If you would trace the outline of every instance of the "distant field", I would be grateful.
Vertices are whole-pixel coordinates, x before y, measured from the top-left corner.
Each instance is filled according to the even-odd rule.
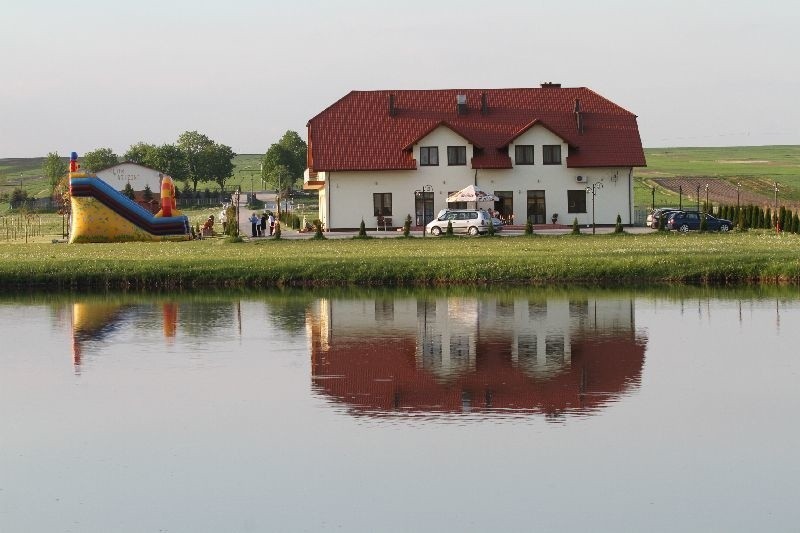
[[[742,201],[765,202],[770,203],[774,197],[774,183],[779,183],[779,203],[800,204],[800,146],[761,146],[757,147],[688,148],[668,148],[646,149],[647,168],[635,168],[635,204],[640,205],[650,205],[652,201],[652,186],[656,187],[656,205],[675,205],[678,201],[677,186],[682,183],[684,200],[690,194],[696,197],[696,185],[700,183],[704,200],[704,184],[709,183],[709,199],[716,204],[721,201],[735,203],[736,184],[740,182]],[[687,180],[661,180],[661,178],[704,178]]]

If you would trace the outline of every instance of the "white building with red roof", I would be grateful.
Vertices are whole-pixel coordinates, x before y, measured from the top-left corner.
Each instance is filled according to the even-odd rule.
[[[390,225],[401,226],[409,213],[414,225],[424,225],[445,207],[467,207],[447,204],[447,196],[471,184],[496,194],[498,201],[488,206],[518,225],[530,220],[535,224],[551,223],[553,214],[558,214],[558,223],[571,224],[576,217],[579,223],[614,224],[618,213],[627,225],[633,222],[633,167],[646,165],[635,115],[587,88],[562,88],[559,84],[547,83],[538,88],[470,90],[413,90],[353,91],[308,121],[308,165],[303,188],[319,191],[319,217],[330,230],[359,228],[362,218],[368,227],[377,225],[378,217],[391,219]],[[590,188],[596,191],[594,214]]]

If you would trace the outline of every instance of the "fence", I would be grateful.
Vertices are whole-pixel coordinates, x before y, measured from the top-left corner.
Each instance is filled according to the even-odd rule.
[[[200,192],[198,193],[182,192],[176,200],[177,207],[200,207],[219,206],[224,202],[228,202],[230,199],[230,195],[219,192]]]
[[[0,216],[0,240],[23,240],[27,243],[30,238],[40,238],[44,236],[62,238],[67,231],[66,224],[66,218],[59,215],[51,214],[25,213],[19,213],[8,215]]]

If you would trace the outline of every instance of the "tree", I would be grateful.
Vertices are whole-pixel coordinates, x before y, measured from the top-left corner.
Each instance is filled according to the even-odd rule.
[[[135,193],[129,181],[124,188],[122,192],[125,196],[133,200],[135,199]]]
[[[222,144],[215,143],[209,148],[207,166],[210,178],[219,185],[220,190],[224,192],[226,181],[232,176],[234,167],[233,162],[235,155],[231,147]]]
[[[214,143],[206,136],[195,131],[187,131],[180,135],[178,139],[177,145],[183,154],[187,169],[186,181],[191,182],[193,191],[197,191],[197,186],[199,182],[208,180],[210,175],[208,164],[210,159],[209,153],[212,148]]]
[[[616,222],[615,226],[614,233],[623,233],[624,229],[622,223],[621,216],[618,212],[618,214],[616,218]]]
[[[55,192],[56,187],[61,179],[68,172],[68,164],[59,156],[57,152],[50,152],[47,156],[43,164],[43,175],[48,178],[51,193]]]
[[[153,167],[152,162],[154,157],[154,153],[157,148],[155,145],[142,142],[139,142],[128,149],[123,156],[123,160],[130,162]]]
[[[307,145],[296,132],[290,130],[286,132],[278,142],[271,145],[267,151],[262,161],[262,178],[279,192],[293,188],[302,177],[306,167]]]
[[[149,201],[153,200],[153,193],[151,189],[149,184],[146,184],[143,193],[143,198],[144,200],[149,202]]]
[[[96,172],[103,169],[113,166],[119,163],[119,159],[117,155],[113,153],[112,148],[101,148],[85,153],[82,158],[82,166],[84,169]]]

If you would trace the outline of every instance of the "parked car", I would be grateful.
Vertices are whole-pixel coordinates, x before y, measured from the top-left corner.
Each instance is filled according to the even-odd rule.
[[[438,236],[445,232],[449,221],[452,225],[453,233],[467,233],[471,235],[475,235],[488,232],[489,224],[493,224],[496,232],[502,230],[502,223],[499,219],[491,217],[486,211],[473,209],[460,209],[456,210],[448,210],[440,214],[437,218],[426,225],[426,231],[433,235]]]
[[[646,219],[646,226],[655,229],[659,228],[660,221],[662,216],[665,222],[673,212],[681,211],[680,209],[672,207],[668,207],[666,208],[658,208],[648,215]]]
[[[667,229],[687,232],[690,230],[699,230],[700,228],[702,217],[706,216],[706,227],[708,231],[717,231],[726,232],[733,228],[733,223],[728,220],[715,217],[709,214],[703,214],[695,212],[686,212],[678,211],[671,214],[666,224]]]

